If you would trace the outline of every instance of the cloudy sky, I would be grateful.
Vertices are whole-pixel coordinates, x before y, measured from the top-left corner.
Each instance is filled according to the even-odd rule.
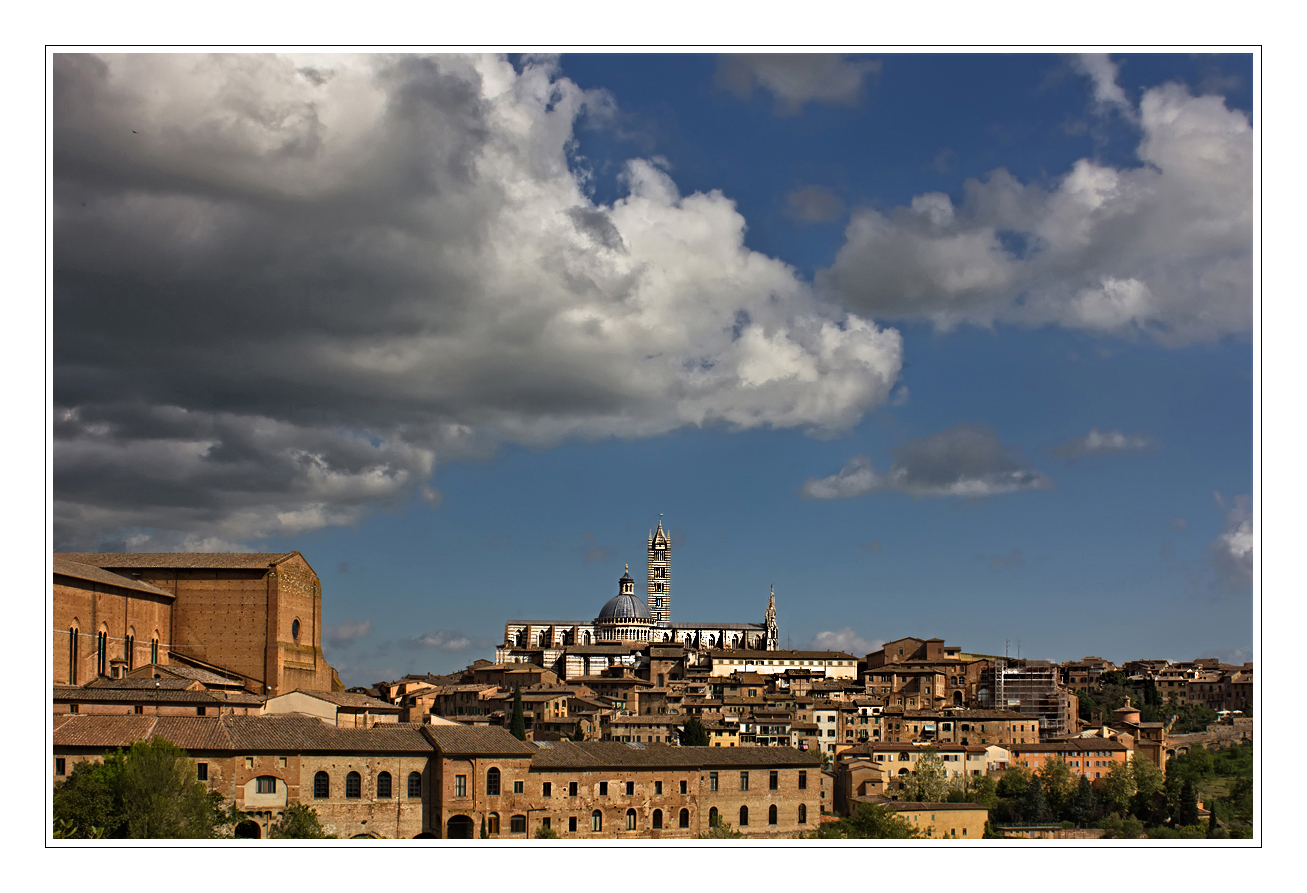
[[[52,67],[54,544],[57,549],[300,549],[324,580],[327,655],[349,685],[457,667],[490,653],[507,617],[591,619],[627,565],[643,570],[645,536],[661,515],[673,534],[673,620],[760,620],[773,583],[787,643],[864,650],[901,635],[938,636],[970,650],[1048,658],[1246,656],[1252,651],[1253,198],[1252,57],[1225,55],[908,55],[221,56],[57,54]]]

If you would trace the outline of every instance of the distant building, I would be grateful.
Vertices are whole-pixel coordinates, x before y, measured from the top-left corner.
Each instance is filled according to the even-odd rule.
[[[1078,698],[1061,684],[1061,667],[1046,661],[1028,661],[1020,666],[1008,666],[1005,660],[995,660],[992,667],[983,671],[980,693],[980,706],[1015,711],[1038,720],[1040,737],[1045,738],[1064,737],[1075,733],[1078,726]]]

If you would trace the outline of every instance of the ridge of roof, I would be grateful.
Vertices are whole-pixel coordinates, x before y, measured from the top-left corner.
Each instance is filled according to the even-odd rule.
[[[104,569],[115,568],[258,569],[268,568],[300,554],[296,551],[274,553],[252,552],[162,552],[143,553],[123,552],[80,552],[54,553],[56,558]]]
[[[175,598],[174,594],[145,582],[128,578],[88,563],[77,561],[56,553],[53,558],[53,574],[91,582],[99,583],[165,597],[171,600]]]

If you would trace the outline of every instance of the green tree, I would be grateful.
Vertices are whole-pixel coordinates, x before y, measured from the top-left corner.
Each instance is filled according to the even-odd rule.
[[[709,746],[710,742],[707,729],[697,717],[691,717],[680,731],[679,738],[681,746],[689,746],[704,747]]]
[[[480,839],[490,839],[487,830],[486,818],[482,816],[480,825],[479,836]]]
[[[929,836],[918,830],[914,825],[881,804],[860,803],[852,815],[839,821],[823,823],[816,832],[817,839],[909,839]]]
[[[55,785],[53,797],[53,814],[56,827],[66,837],[122,837],[125,824],[121,788],[123,758],[120,750],[107,754],[102,762],[85,761],[77,763],[65,779]]]
[[[1044,793],[1042,779],[1040,773],[1036,773],[1032,776],[1022,801],[1021,812],[1026,822],[1041,822],[1047,820],[1048,816],[1047,802]]]
[[[947,766],[937,753],[934,747],[928,747],[918,760],[909,784],[910,795],[912,799],[921,802],[942,802],[949,789]]]
[[[1077,789],[1077,779],[1065,760],[1060,758],[1047,759],[1040,772],[1043,787],[1049,810],[1056,819],[1061,820],[1069,818],[1070,806]]]
[[[280,820],[270,829],[269,838],[278,839],[324,839],[329,837],[322,828],[316,810],[303,804],[293,803],[288,806]]]
[[[1099,801],[1116,813],[1125,813],[1136,791],[1136,785],[1130,762],[1114,762],[1108,774],[1097,781]]]
[[[738,839],[743,838],[743,834],[732,829],[730,823],[723,821],[719,819],[715,824],[711,826],[708,832],[698,835],[698,839]]]
[[[1174,825],[1182,826],[1196,825],[1199,821],[1197,793],[1193,783],[1190,779],[1185,779],[1181,790],[1179,807],[1173,818]]]
[[[1158,824],[1166,820],[1168,811],[1168,804],[1165,792],[1165,780],[1163,774],[1152,761],[1144,757],[1137,755],[1128,762],[1135,785],[1135,792],[1131,799],[1130,812],[1147,824]]]
[[[1071,804],[1069,812],[1072,821],[1076,822],[1078,826],[1084,827],[1089,825],[1094,819],[1096,811],[1096,804],[1091,783],[1087,776],[1082,775],[1077,785],[1077,789]]]
[[[972,778],[966,797],[966,802],[981,804],[986,806],[992,812],[997,809],[998,805],[997,785],[994,779],[987,775]]]
[[[559,839],[559,833],[550,827],[541,824],[535,831],[533,835],[535,839]]]
[[[520,683],[514,686],[514,695],[512,705],[512,714],[510,728],[511,734],[520,741],[526,741],[526,731],[525,720],[520,688]]]

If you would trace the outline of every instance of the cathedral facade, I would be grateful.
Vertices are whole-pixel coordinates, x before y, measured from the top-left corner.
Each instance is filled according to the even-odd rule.
[[[496,650],[496,663],[531,662],[551,667],[566,653],[593,649],[614,653],[657,643],[679,644],[692,651],[719,648],[750,650],[777,650],[779,639],[773,590],[762,623],[677,622],[671,619],[671,542],[660,521],[648,539],[647,589],[643,599],[635,593],[635,583],[628,568],[618,582],[618,593],[603,605],[595,618],[588,620],[510,620],[506,623],[503,643]]]

